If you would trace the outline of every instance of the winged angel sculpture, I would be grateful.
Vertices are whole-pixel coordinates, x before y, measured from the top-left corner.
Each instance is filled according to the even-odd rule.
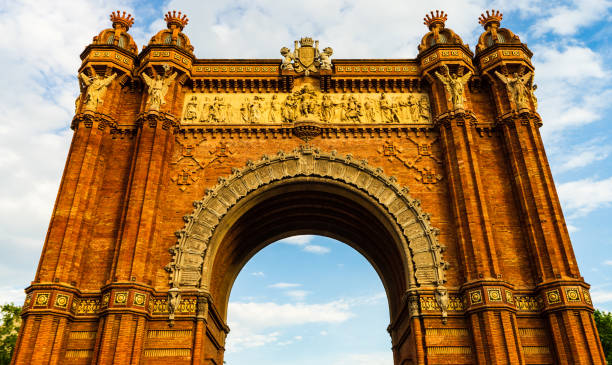
[[[79,77],[81,89],[83,97],[83,102],[86,109],[92,110],[96,110],[99,104],[103,104],[103,98],[108,87],[112,81],[116,78],[117,74],[115,73],[106,77],[99,75],[91,77],[82,72],[77,76]]]
[[[164,74],[162,75],[157,74],[153,77],[148,76],[146,73],[141,74],[148,88],[148,102],[149,110],[159,110],[162,104],[165,104],[165,96],[168,90],[169,86],[176,77],[177,75],[177,71],[170,75],[171,69],[168,65],[164,65]]]
[[[511,100],[518,110],[526,108],[529,108],[529,99],[530,97],[534,98],[533,91],[527,87],[533,74],[530,71],[521,77],[516,72],[511,76],[505,76],[497,71],[494,72],[498,77],[506,86]]]
[[[464,89],[465,85],[473,73],[470,71],[464,75],[459,77],[455,74],[451,75],[449,69],[447,65],[442,65],[444,74],[441,74],[436,71],[435,73],[439,80],[444,84],[448,98],[451,102],[453,106],[453,110],[460,109],[464,109]]]

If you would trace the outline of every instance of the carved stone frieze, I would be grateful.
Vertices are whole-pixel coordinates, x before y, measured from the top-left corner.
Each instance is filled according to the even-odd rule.
[[[183,125],[196,125],[208,123],[223,124],[270,124],[293,123],[305,119],[326,124],[431,124],[430,102],[427,93],[353,93],[331,94],[318,92],[307,84],[293,93],[277,94],[264,93],[258,94],[218,93],[186,93],[181,121]]]
[[[407,188],[399,187],[395,178],[385,176],[380,168],[374,168],[364,160],[358,161],[349,156],[339,155],[333,151],[329,153],[321,152],[306,145],[289,153],[280,152],[275,156],[265,156],[257,162],[248,162],[246,168],[234,169],[232,174],[225,178],[219,178],[219,183],[208,191],[202,200],[194,202],[195,210],[191,215],[185,217],[186,225],[182,230],[177,232],[178,242],[171,248],[172,260],[166,268],[170,274],[170,285],[175,288],[191,289],[201,287],[202,265],[210,239],[226,213],[250,192],[275,181],[302,176],[312,176],[327,178],[349,184],[365,192],[378,202],[395,220],[409,245],[406,249],[414,264],[414,277],[417,284],[428,287],[436,287],[445,283],[445,271],[448,265],[442,258],[442,248],[437,239],[438,230],[430,226],[429,215],[421,210],[419,201],[409,197]]]

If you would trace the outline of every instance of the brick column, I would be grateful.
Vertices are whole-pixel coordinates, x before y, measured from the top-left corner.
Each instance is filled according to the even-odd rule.
[[[87,238],[91,232],[97,197],[104,168],[104,159],[100,157],[104,137],[115,123],[108,115],[87,111],[74,116],[72,127],[75,131],[72,141],[58,194],[35,280],[35,282],[62,282],[74,286],[80,272],[80,260],[83,249],[87,246]]]
[[[476,118],[473,114],[460,109],[453,111],[449,111],[439,116],[436,122],[440,133],[440,137],[448,179],[451,207],[456,225],[459,255],[463,260],[460,267],[464,274],[466,282],[461,288],[469,297],[471,293],[477,293],[465,312],[471,327],[477,362],[481,364],[525,364],[518,337],[518,329],[511,324],[516,322],[514,310],[504,301],[504,289],[510,286],[502,281],[503,275],[496,250],[489,210],[484,192],[484,185],[481,176],[478,157],[478,147],[474,140]]]
[[[544,299],[546,307],[543,315],[547,318],[556,360],[561,364],[604,363],[604,355],[592,317],[592,307],[586,285],[580,275],[550,170],[539,131],[541,122],[536,113],[523,109],[520,113],[513,111],[505,114],[499,120],[511,171],[515,195],[520,211],[536,276],[537,290]]]
[[[166,169],[174,143],[174,133],[178,125],[176,120],[172,115],[161,112],[149,111],[139,116],[138,121],[139,126],[138,139],[133,159],[131,172],[119,239],[112,270],[113,274],[112,282],[136,281],[146,283],[152,279],[151,272],[146,270],[149,253],[149,248],[155,238],[156,227],[160,218],[158,214],[161,202],[160,195],[164,186]]]

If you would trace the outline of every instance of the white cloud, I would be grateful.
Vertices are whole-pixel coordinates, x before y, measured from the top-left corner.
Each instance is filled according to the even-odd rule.
[[[274,344],[281,345],[288,345],[287,341],[302,340],[301,336],[293,337],[293,340],[282,339],[282,328],[290,328],[306,324],[319,323],[342,323],[355,315],[350,310],[349,304],[341,300],[320,304],[307,304],[303,303],[291,304],[279,304],[271,302],[263,303],[251,302],[247,303],[237,302],[230,302],[228,315],[231,331],[227,339],[227,352],[237,352],[249,347],[257,347]]]
[[[283,289],[299,287],[303,284],[293,283],[280,282],[278,283],[272,284],[267,287],[272,288],[274,288]]]
[[[585,167],[607,158],[612,150],[612,145],[607,142],[605,138],[597,137],[572,146],[562,145],[555,146],[549,150],[549,152],[552,168],[555,173],[559,173],[571,171]]]
[[[302,247],[302,250],[309,253],[318,254],[326,254],[330,252],[330,248],[318,245],[314,245],[308,244],[313,241],[316,236],[310,235],[297,235],[299,236],[294,236],[283,239],[277,242]]]
[[[25,299],[25,293],[23,289],[18,289],[11,287],[0,287],[0,305],[10,303],[12,303],[21,306]]]
[[[330,252],[331,250],[328,248],[323,246],[317,245],[308,245],[304,247],[303,250],[310,253],[319,254],[325,254]]]
[[[591,25],[596,21],[609,16],[609,9],[612,5],[612,2],[605,0],[576,0],[569,3],[554,5],[549,2],[543,2],[547,6],[540,8],[546,13],[540,14],[541,20],[537,24],[532,27],[532,31],[538,34],[549,32],[564,36],[575,34],[580,28]]]
[[[596,307],[599,303],[603,303],[612,302],[612,291],[608,291],[598,290],[596,291],[592,291],[591,294],[592,299]]]
[[[229,312],[230,326],[244,327],[254,329],[264,329],[272,327],[276,328],[306,324],[307,323],[339,323],[345,321],[353,316],[348,303],[340,300],[330,302],[321,304],[307,304],[303,303],[289,304],[278,304],[273,302],[259,303],[251,302],[247,303],[235,302],[230,302],[229,307]]]
[[[612,266],[612,260],[607,260],[602,263],[605,265]]]
[[[353,354],[347,354],[341,357],[341,359],[333,363],[333,365],[388,365],[393,363],[393,355],[391,351],[384,352],[371,353]]]
[[[278,242],[286,244],[300,246],[304,246],[311,242],[315,237],[316,236],[310,235],[297,235],[299,236],[294,236],[283,239],[279,241]]]
[[[542,132],[545,137],[568,128],[584,125],[600,119],[608,105],[608,100],[612,96],[612,92],[608,87],[610,72],[604,66],[602,56],[588,47],[577,45],[537,44],[531,47],[534,53],[533,61],[536,68],[535,79],[539,87],[536,93],[539,101],[539,112],[542,116],[544,125]]]
[[[309,291],[301,290],[290,290],[292,291],[287,291],[285,294],[295,300],[302,301],[311,293]]]
[[[569,219],[584,216],[592,211],[602,207],[609,206],[612,201],[612,177],[601,180],[596,180],[589,178],[559,184],[557,188],[561,202]]]
[[[258,272],[254,272],[250,274],[253,276],[260,277],[265,277],[265,274],[263,272],[259,271]]]

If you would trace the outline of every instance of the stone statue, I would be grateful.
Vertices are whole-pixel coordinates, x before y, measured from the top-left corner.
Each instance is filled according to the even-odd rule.
[[[222,96],[215,96],[215,97],[209,109],[208,122],[225,122],[227,115],[227,106],[224,101]]]
[[[249,105],[249,119],[251,123],[256,123],[260,121],[261,114],[262,110],[262,102],[263,98],[259,96],[256,95],[253,100]]]
[[[180,292],[178,288],[171,288],[168,293],[168,305],[169,319],[172,327],[173,324],[175,313],[178,308],[180,304]]]
[[[448,306],[449,302],[448,291],[445,287],[440,285],[436,288],[435,295],[436,301],[438,304],[441,310],[442,314],[442,322],[446,324],[447,318],[447,314]]]
[[[382,121],[388,123],[399,123],[400,119],[397,112],[397,105],[395,105],[388,100],[386,95],[383,91],[380,96],[379,105],[381,113]]]
[[[295,95],[288,95],[285,100],[285,101],[281,107],[281,115],[283,119],[283,122],[291,122],[295,121],[297,112],[297,101]]]
[[[335,105],[330,95],[325,94],[322,98],[320,112],[321,120],[324,122],[328,123],[332,120],[333,116],[333,113]]]
[[[273,94],[269,104],[269,114],[268,118],[270,122],[275,123],[279,122],[281,119],[280,108],[281,108],[277,98],[277,94]]]
[[[293,64],[292,63],[295,57],[293,53],[290,49],[286,47],[282,47],[280,51],[280,52],[283,57],[283,59],[281,65],[281,70],[294,70]]]
[[[250,103],[248,99],[249,98],[245,98],[243,103],[242,103],[240,107],[240,111],[241,121],[245,123],[248,123],[250,119],[250,110],[249,112],[250,107]]]
[[[196,96],[192,96],[186,107],[185,111],[184,120],[189,121],[193,121],[198,119],[197,110],[198,103],[197,98]]]
[[[367,120],[368,123],[373,123],[377,122],[377,112],[375,104],[375,103],[376,102],[369,98],[365,98],[364,105],[365,112],[365,116]]]
[[[511,101],[515,106],[517,110],[529,108],[529,99],[532,94],[526,85],[528,84],[532,74],[533,73],[529,72],[521,77],[516,72],[511,76],[505,76],[497,71],[494,72],[502,82],[506,85]]]
[[[312,115],[316,113],[317,105],[317,101],[316,94],[310,85],[306,84],[297,94],[298,95],[299,107],[299,111],[301,116],[305,116]]]
[[[323,70],[332,70],[332,68],[331,57],[333,53],[333,49],[330,47],[326,47],[320,55],[319,57],[320,59],[320,69]]]
[[[115,73],[106,77],[100,75],[91,77],[82,72],[78,75],[81,82],[81,87],[84,97],[82,101],[86,109],[95,111],[99,105],[103,103],[103,98],[110,83],[116,78],[117,74]]]
[[[427,97],[423,96],[422,96],[419,101],[418,105],[420,120],[422,121],[429,122],[431,118],[430,112],[430,108],[429,103]]]
[[[360,123],[361,121],[360,119],[362,115],[361,107],[361,103],[352,95],[347,98],[345,94],[343,97],[342,109],[343,107],[343,121],[348,122]]]
[[[460,77],[455,74],[451,75],[449,69],[447,65],[443,65],[444,74],[441,74],[436,71],[435,74],[438,78],[445,86],[445,87],[449,102],[450,100],[454,110],[459,109],[464,109],[464,89],[465,85],[472,74],[471,71]]]
[[[538,106],[538,102],[535,92],[537,89],[537,85],[535,84],[534,83],[531,89],[530,88],[530,93],[534,108],[534,110],[537,110]]]
[[[165,104],[165,96],[168,90],[170,83],[177,77],[177,71],[170,75],[171,68],[167,65],[164,65],[164,74],[162,75],[157,74],[152,78],[145,73],[141,74],[148,88],[148,106],[149,110],[159,110],[162,104]]]

